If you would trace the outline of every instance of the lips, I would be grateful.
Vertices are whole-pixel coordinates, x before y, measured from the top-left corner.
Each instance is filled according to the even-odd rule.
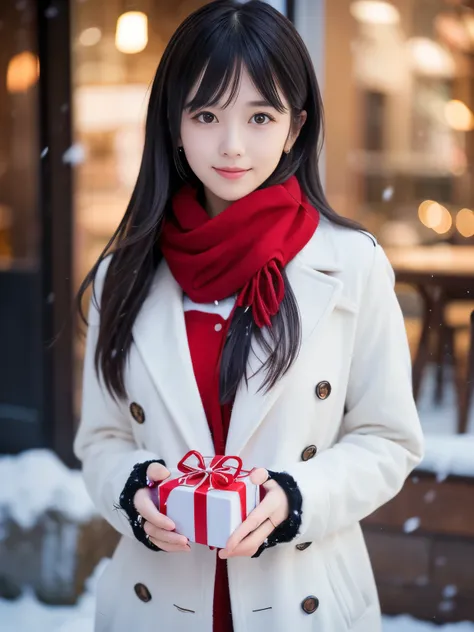
[[[251,169],[243,169],[235,167],[226,167],[222,168],[212,167],[216,172],[223,177],[229,179],[236,179],[241,177],[247,173]]]
[[[232,173],[243,172],[248,171],[248,169],[244,169],[235,167],[225,167],[221,168],[215,167],[214,168],[219,171],[223,171]]]

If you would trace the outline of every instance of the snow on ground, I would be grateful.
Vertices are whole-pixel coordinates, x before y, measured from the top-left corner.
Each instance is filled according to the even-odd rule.
[[[94,592],[97,581],[109,560],[103,559],[86,583],[86,591],[80,598],[75,606],[50,606],[40,603],[30,591],[26,590],[18,600],[12,601],[0,599],[0,628],[2,632],[93,632],[93,623],[95,604]]]
[[[466,622],[447,624],[440,626],[427,622],[416,620],[406,615],[394,617],[383,617],[383,632],[474,632],[474,623]]]
[[[463,435],[456,434],[456,418],[457,404],[451,377],[447,375],[447,386],[443,402],[439,405],[435,404],[433,397],[434,385],[434,368],[430,367],[426,372],[426,376],[423,381],[418,404],[418,409],[425,437],[425,456],[419,468],[437,474],[438,480],[443,480],[449,474],[461,475],[474,477],[474,401],[471,407],[467,434]]]

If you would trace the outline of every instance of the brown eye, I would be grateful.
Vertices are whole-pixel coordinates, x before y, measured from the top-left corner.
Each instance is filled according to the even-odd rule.
[[[259,125],[263,125],[267,124],[270,120],[273,120],[266,114],[262,113],[258,113],[252,117],[256,124]]]
[[[206,124],[212,123],[214,121],[215,117],[212,113],[208,112],[204,112],[200,114],[199,114],[197,118],[197,120]]]

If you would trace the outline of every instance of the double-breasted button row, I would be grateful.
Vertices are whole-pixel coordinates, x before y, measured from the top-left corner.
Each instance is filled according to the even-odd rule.
[[[134,402],[133,401],[130,405],[130,412],[133,418],[137,423],[142,424],[144,423],[146,418],[144,410],[138,403]]]
[[[308,596],[302,601],[301,606],[304,612],[308,614],[312,614],[318,609],[319,605],[319,600],[314,596]],[[138,583],[134,585],[134,590],[137,596],[141,601],[146,603],[151,601],[152,597],[150,592],[146,585],[142,583]]]
[[[312,614],[318,609],[319,605],[319,600],[314,596],[307,596],[303,601],[301,605],[302,608],[304,612],[308,614]]]
[[[137,403],[133,401],[130,405],[130,412],[133,418],[137,423],[142,424],[144,423],[146,419],[144,409]],[[328,398],[330,394],[332,389],[331,384],[327,381],[321,381],[316,385],[315,390],[316,394],[319,399],[324,400]],[[215,326],[216,331],[218,331],[223,327],[219,324]],[[303,460],[308,460],[308,458],[312,458],[313,455],[306,458],[303,457]]]
[[[330,382],[326,381],[322,381],[317,384],[315,388],[315,392],[318,398],[322,400],[326,399],[330,396],[332,388]]]
[[[134,590],[138,598],[145,603],[150,601],[152,598],[151,594],[148,588],[142,583],[138,583],[134,585]]]

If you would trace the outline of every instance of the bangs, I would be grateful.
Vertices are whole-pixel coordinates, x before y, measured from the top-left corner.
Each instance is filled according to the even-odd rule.
[[[243,68],[247,69],[250,77],[257,90],[265,100],[280,113],[286,112],[286,108],[279,95],[278,86],[284,93],[282,77],[278,76],[277,68],[272,57],[255,37],[251,37],[250,33],[235,28],[226,33],[224,29],[209,38],[206,49],[200,59],[196,59],[192,69],[187,78],[187,94],[198,85],[197,91],[189,102],[185,103],[184,108],[192,112],[205,107],[214,107],[221,103],[224,108],[229,106],[236,97],[239,89]],[[226,102],[221,102],[227,94]]]

